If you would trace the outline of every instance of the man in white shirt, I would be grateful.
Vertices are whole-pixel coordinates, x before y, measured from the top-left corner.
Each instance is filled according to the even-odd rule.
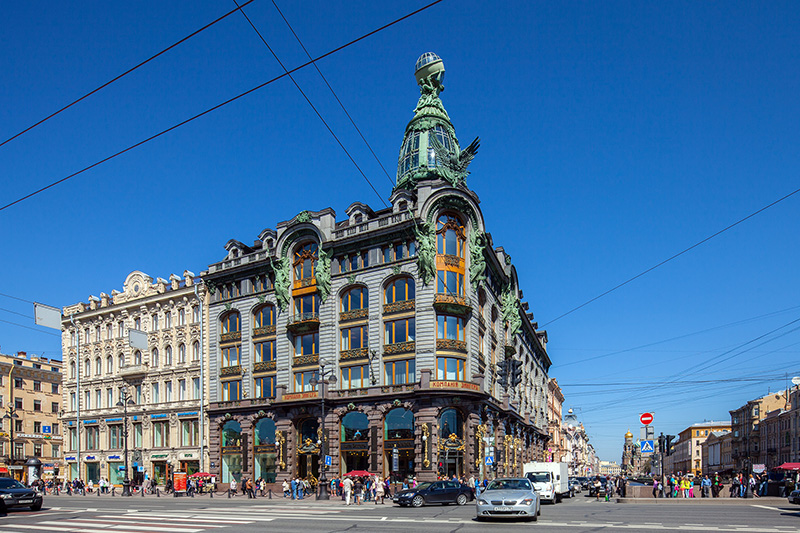
[[[351,498],[353,486],[353,483],[350,477],[346,477],[343,482],[343,488],[345,496],[346,505],[351,505]]]

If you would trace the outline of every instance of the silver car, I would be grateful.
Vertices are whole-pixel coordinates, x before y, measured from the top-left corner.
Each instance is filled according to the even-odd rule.
[[[527,478],[499,478],[490,482],[486,489],[476,496],[476,520],[481,521],[491,518],[520,518],[533,521],[537,520],[541,510],[540,499],[533,486]]]

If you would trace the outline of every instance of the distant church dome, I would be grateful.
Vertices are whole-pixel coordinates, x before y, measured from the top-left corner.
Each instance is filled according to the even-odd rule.
[[[625,438],[626,440],[631,439],[633,438],[633,434],[628,430],[625,435]]]

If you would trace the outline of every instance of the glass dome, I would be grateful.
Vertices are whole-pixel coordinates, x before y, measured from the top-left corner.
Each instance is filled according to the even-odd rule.
[[[428,52],[421,55],[416,62],[415,71],[419,70],[426,65],[442,59],[438,55],[432,52]]]

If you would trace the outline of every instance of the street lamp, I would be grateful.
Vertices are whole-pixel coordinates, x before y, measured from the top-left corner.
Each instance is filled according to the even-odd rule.
[[[14,440],[14,421],[20,417],[16,413],[16,408],[10,404],[7,408],[7,412],[2,418],[9,420],[9,424],[10,428],[9,435],[10,448],[9,457],[9,463],[13,465],[15,459]]]
[[[123,487],[122,496],[131,496],[130,486],[131,482],[129,475],[128,460],[128,428],[127,405],[135,405],[129,394],[127,388],[121,390],[120,399],[115,406],[119,407],[123,407],[123,419],[124,427],[123,431],[124,441],[124,458],[125,476],[123,480]]]
[[[319,486],[319,491],[316,497],[317,500],[329,500],[330,498],[325,462],[326,454],[325,423],[325,384],[335,384],[337,379],[331,370],[326,375],[325,366],[321,364],[319,372],[319,378],[312,378],[309,383],[313,386],[320,385],[321,413],[321,422],[322,436],[320,440],[320,462],[319,460],[320,475],[318,480]]]

